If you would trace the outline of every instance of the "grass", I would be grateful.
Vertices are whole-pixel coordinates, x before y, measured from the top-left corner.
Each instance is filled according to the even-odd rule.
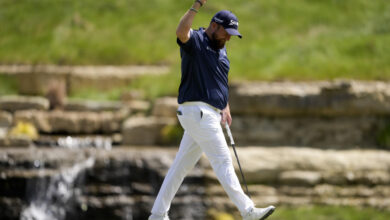
[[[54,1],[48,0],[23,0],[19,1],[4,0],[0,1],[0,49],[0,59],[2,63],[32,63],[79,64],[112,64],[116,65],[127,64],[147,64],[166,63],[174,60],[172,56],[175,41],[173,20],[179,19],[179,14],[180,3],[172,1],[150,0],[147,4],[141,0],[134,0],[130,1],[122,0],[111,1],[107,0],[96,1],[90,0],[79,1],[75,0],[58,0]]]
[[[339,206],[317,205],[312,206],[278,206],[274,213],[266,220],[385,220],[390,219],[390,210],[385,211],[372,208],[364,207]],[[234,214],[234,216],[229,213],[219,212],[211,208],[208,212],[209,219],[216,220],[226,220],[239,219],[240,217],[238,212]]]
[[[390,80],[390,4],[382,0],[301,0],[291,1],[283,0],[241,1],[228,0],[224,1],[209,1],[196,16],[193,27],[207,26],[214,13],[222,9],[231,9],[238,16],[243,39],[233,38],[228,43],[228,53],[231,63],[230,80],[324,80],[335,79]],[[165,76],[141,77],[129,86],[103,93],[91,88],[85,88],[70,95],[77,98],[108,99],[117,99],[124,90],[141,89],[147,93],[147,97],[152,98],[164,95],[176,95],[180,78],[180,63],[179,50],[176,44],[175,30],[179,20],[192,3],[192,0],[149,0],[146,4],[145,0],[85,0],[81,1],[75,0],[0,0],[0,64],[46,64],[69,65],[120,65],[143,64],[165,64],[172,67],[171,73]],[[3,88],[6,82],[1,82],[0,92],[7,93],[12,92],[9,88]]]
[[[231,78],[235,80],[310,80],[344,78],[389,80],[390,76],[390,10],[390,4],[381,0],[303,0],[289,1],[285,0],[241,1],[228,0],[224,1],[209,1],[196,17],[193,27],[207,26],[213,14],[220,9],[232,9],[238,16],[240,23],[240,31],[244,36],[243,40],[233,39],[228,44],[228,50],[231,63]],[[88,0],[38,0],[1,0],[0,5],[0,63],[24,63],[33,64],[38,63],[61,64],[110,64],[114,65],[135,64],[166,64],[176,66],[180,64],[178,48],[175,42],[175,30],[179,20],[193,1],[163,0],[150,0],[146,3],[142,0],[102,0],[98,1]]]
[[[9,76],[5,75],[0,75],[0,96],[5,95],[17,94],[18,92],[17,83],[15,79]]]
[[[377,137],[377,141],[378,145],[384,149],[390,149],[390,121],[388,120],[383,120],[384,125],[382,125],[378,132]]]
[[[276,211],[267,219],[272,220],[385,220],[390,219],[390,211],[381,211],[376,209],[370,208],[363,208],[339,206],[311,206],[289,207],[285,206],[283,207],[278,207]]]

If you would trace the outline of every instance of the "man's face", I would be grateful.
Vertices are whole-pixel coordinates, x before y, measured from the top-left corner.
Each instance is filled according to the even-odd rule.
[[[218,50],[224,48],[226,42],[230,40],[230,36],[223,27],[223,26],[220,25],[215,23],[216,26],[214,32],[212,33],[211,46],[214,48],[212,49]]]

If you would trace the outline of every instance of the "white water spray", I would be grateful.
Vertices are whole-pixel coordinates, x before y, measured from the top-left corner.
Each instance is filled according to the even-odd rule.
[[[65,219],[66,215],[67,204],[72,197],[76,194],[81,192],[76,192],[74,187],[75,181],[79,174],[83,171],[93,166],[95,162],[94,158],[91,157],[86,160],[82,162],[78,163],[73,166],[69,168],[62,169],[60,173],[50,178],[49,183],[40,188],[36,193],[36,198],[30,202],[32,203],[22,211],[20,219],[23,220],[61,220]]]

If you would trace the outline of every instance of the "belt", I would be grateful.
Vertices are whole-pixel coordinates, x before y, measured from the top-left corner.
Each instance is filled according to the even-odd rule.
[[[185,102],[179,105],[188,106],[206,106],[211,108],[218,113],[219,113],[223,112],[219,109],[207,103],[198,101],[193,101],[189,102]]]

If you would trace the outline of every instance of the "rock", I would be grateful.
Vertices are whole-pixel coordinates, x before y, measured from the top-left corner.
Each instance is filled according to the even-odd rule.
[[[141,100],[134,100],[130,102],[126,102],[125,105],[129,107],[132,112],[133,113],[137,114],[139,113],[143,114],[149,111],[151,106],[150,102]]]
[[[8,132],[8,129],[6,128],[0,127],[0,143],[2,138],[3,140],[6,136]]]
[[[23,203],[22,199],[18,198],[14,198],[0,197],[0,219],[19,219],[19,216],[22,210],[23,204]]]
[[[49,101],[46,99],[41,97],[27,96],[4,96],[0,97],[0,110],[3,110],[8,111],[14,113],[12,112],[23,110],[48,110],[49,108]]]
[[[145,95],[143,91],[141,90],[130,90],[132,91],[127,91],[122,93],[121,96],[121,101],[124,102],[131,102],[137,100],[141,100],[145,98]]]
[[[248,148],[242,148],[238,149],[239,158],[242,162],[242,167],[246,178],[249,183],[258,184],[263,184],[267,183],[276,184],[290,184],[294,185],[303,183],[309,185],[321,183],[326,183],[340,185],[354,184],[373,185],[377,184],[384,185],[390,185],[390,175],[388,171],[390,168],[390,153],[386,151],[374,150],[323,150],[304,148],[277,147],[269,148],[250,147]]]
[[[114,112],[78,112],[56,111],[52,111],[48,112],[44,111],[19,111],[15,113],[15,121],[24,120],[33,123],[38,130],[43,133],[51,133],[74,134],[97,134],[102,133],[107,134],[119,132],[121,128],[122,122],[129,114],[128,110],[124,109]]]
[[[5,137],[1,138],[0,136],[0,147],[20,147],[24,148],[28,147],[32,145],[32,140],[27,137],[23,136],[18,136],[20,137]]]
[[[379,146],[385,147],[389,145],[388,141],[390,110],[390,83],[377,81],[349,81],[291,82],[259,82],[235,84],[231,88],[229,101],[233,118],[232,128],[238,143],[245,145],[265,145],[278,146],[283,145],[306,146],[322,148],[349,148],[360,147],[371,148]]]
[[[14,198],[20,199],[20,204],[6,203],[0,199],[0,210],[4,210],[0,215],[4,219],[10,218],[11,210],[21,210],[28,205],[27,195],[32,202],[36,197],[40,198],[43,196],[34,194],[41,191],[33,191],[45,187],[53,187],[52,183],[62,186],[61,182],[51,181],[62,171],[66,171],[73,167],[77,167],[77,164],[91,158],[95,158],[95,162],[92,168],[72,175],[78,175],[66,178],[75,178],[71,187],[75,192],[69,199],[67,204],[79,208],[67,210],[66,216],[72,219],[93,219],[98,215],[108,219],[121,219],[125,216],[130,219],[146,219],[149,213],[164,177],[175,156],[176,149],[146,148],[138,149],[123,147],[118,147],[110,151],[102,150],[74,150],[55,148],[40,148],[28,150],[9,148],[0,150],[0,198]],[[181,187],[172,205],[171,217],[177,219],[204,219],[205,209],[202,199],[204,195],[202,180],[198,177],[204,168],[198,165],[191,171]],[[66,183],[64,189],[60,193],[66,193]],[[50,201],[45,200],[44,204]]]
[[[33,148],[28,149],[10,148],[0,148],[0,219],[20,219],[19,215],[28,204],[26,197],[35,199],[34,191],[40,186],[50,187],[49,183],[61,184],[50,180],[60,172],[68,170],[93,157],[95,162],[91,168],[73,175],[74,181],[72,185],[74,192],[67,204],[74,205],[75,209],[69,209],[67,215],[71,219],[93,219],[100,215],[107,219],[146,219],[149,213],[162,182],[175,157],[177,149],[169,148],[144,148],[116,147],[111,150],[95,149]],[[325,150],[290,147],[246,147],[237,149],[245,175],[248,181],[251,197],[257,206],[276,205],[342,205],[377,208],[383,210],[390,210],[390,183],[388,179],[390,164],[390,152],[381,150]],[[231,214],[234,219],[239,219],[239,213],[219,183],[205,180],[212,177],[209,164],[203,156],[200,161],[184,180],[173,202],[170,217],[174,219],[206,219],[205,214],[212,209]],[[270,179],[265,182],[254,181],[265,171]],[[331,178],[340,176],[346,181],[335,184],[331,183]]]
[[[390,115],[390,84],[386,82],[372,81],[374,82],[352,81],[338,81],[334,82],[275,82],[253,83],[245,83],[233,85],[231,90],[229,100],[232,114],[245,114],[275,116],[303,116],[307,115],[326,116],[358,116],[371,114],[372,115]]]
[[[4,111],[0,111],[0,128],[3,127],[10,127],[12,125],[12,121],[13,119],[12,114],[9,113]]]
[[[345,95],[353,93],[352,86],[351,82],[347,81],[337,81],[334,83],[332,83],[328,85],[326,85],[322,87],[321,88],[320,94],[327,95]]]
[[[158,75],[167,73],[169,71],[169,67],[165,66],[71,66],[39,65],[0,65],[0,73],[16,78],[18,83],[19,93],[29,95],[44,95],[48,91],[50,83],[51,82],[55,81],[67,86],[66,90],[68,93],[72,93],[86,88],[93,88],[101,90],[106,90],[126,86],[135,78],[141,75]]]
[[[307,171],[285,171],[287,172],[283,172],[280,174],[278,182],[279,182],[284,185],[288,185],[295,186],[293,185],[302,186],[313,186],[318,184],[321,180],[321,175],[319,172]]]
[[[160,143],[162,140],[162,132],[165,126],[170,126],[174,125],[177,123],[175,119],[169,118],[145,117],[133,117],[128,119],[124,122],[122,130],[123,142],[124,145],[154,145]]]
[[[67,96],[66,86],[65,81],[52,81],[48,86],[45,96],[49,101],[50,106],[50,110],[59,109],[59,110],[64,108],[64,104],[66,100]]]
[[[162,97],[164,98],[160,98],[155,101],[152,114],[157,117],[168,117],[177,118],[176,113],[178,106],[177,98],[175,97]]]
[[[237,144],[242,145],[265,145],[278,146],[283,145],[306,146],[321,148],[354,148],[358,146],[371,148],[378,145],[377,135],[386,127],[386,120],[382,118],[373,116],[359,117],[340,117],[342,116],[328,118],[312,116],[308,115],[304,117],[277,117],[255,116],[251,115],[245,116],[233,116],[233,122],[231,126],[232,131]]]
[[[84,111],[95,112],[114,111],[119,111],[125,107],[121,102],[115,101],[101,101],[81,100],[70,100],[65,103],[64,110],[67,111]]]
[[[34,66],[28,65],[9,65],[11,66],[2,65],[0,68],[1,72],[9,75],[16,78],[18,85],[19,93],[27,95],[42,95],[46,94],[51,84],[51,82],[55,81],[63,85],[67,85],[67,79],[71,71],[70,67],[63,66],[45,65],[47,66],[39,65]]]

